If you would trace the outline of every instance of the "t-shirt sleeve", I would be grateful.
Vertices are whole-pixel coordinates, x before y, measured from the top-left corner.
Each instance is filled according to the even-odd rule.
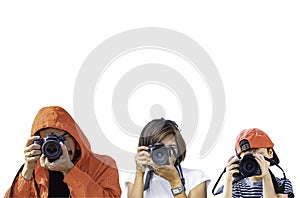
[[[189,170],[186,176],[184,176],[186,179],[186,184],[188,184],[189,191],[193,189],[195,187],[203,182],[206,182],[206,186],[208,186],[209,185],[211,180],[210,179],[202,170],[191,169],[193,170]]]
[[[127,193],[128,191],[128,183],[132,183],[133,185],[135,178],[135,171],[134,173],[130,173],[128,176],[127,180],[125,182],[125,189]]]
[[[284,184],[284,192],[282,193],[287,194],[293,193],[293,190],[291,182],[289,179],[280,178],[276,178],[277,181],[279,186],[283,186]]]

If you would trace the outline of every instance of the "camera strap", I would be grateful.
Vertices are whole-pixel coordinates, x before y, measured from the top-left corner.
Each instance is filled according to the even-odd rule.
[[[226,166],[224,169],[217,180],[214,186],[213,185],[212,193],[213,195],[217,195],[222,193],[223,191],[223,187],[225,186],[221,186],[216,193],[215,190],[224,173],[226,172]]]
[[[285,172],[279,165],[275,160],[271,159],[265,157],[265,160],[269,161],[271,163],[271,167],[273,165],[277,166],[282,172],[283,174],[283,184],[279,185],[277,181],[275,176],[274,175],[269,168],[269,171],[271,176],[274,189],[277,194],[282,193],[284,193],[285,188],[286,176]],[[294,198],[294,195],[291,191],[288,195],[288,198]]]
[[[144,187],[144,191],[146,191],[150,186],[150,181],[153,176],[153,172],[155,172],[153,170],[149,170],[146,175],[146,177]]]
[[[180,162],[177,164],[179,165],[174,167],[176,168],[178,173],[183,186],[185,187],[185,179],[183,175],[183,172],[181,167]],[[178,162],[179,160],[177,157]]]

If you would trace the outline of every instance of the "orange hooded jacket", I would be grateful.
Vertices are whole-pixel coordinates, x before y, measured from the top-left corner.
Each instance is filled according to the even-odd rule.
[[[54,128],[66,131],[76,140],[78,149],[80,150],[81,154],[74,164],[74,166],[67,175],[64,176],[64,181],[68,186],[71,197],[121,197],[121,190],[119,182],[119,176],[115,161],[110,156],[94,154],[91,150],[88,140],[71,116],[63,108],[56,106],[51,106],[49,107],[45,107],[40,110],[36,116],[32,125],[31,136],[35,135],[39,130],[51,127]],[[16,179],[10,189],[6,192],[5,197],[48,197],[49,173],[47,169],[41,167],[38,159],[38,162],[34,172],[35,177],[28,181],[23,178],[20,170],[16,178]],[[36,188],[34,180],[36,181],[37,186]],[[38,196],[37,188],[40,191]]]

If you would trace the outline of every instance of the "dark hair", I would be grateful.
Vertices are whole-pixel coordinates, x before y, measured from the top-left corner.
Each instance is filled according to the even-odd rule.
[[[177,143],[178,152],[177,156],[180,162],[184,160],[186,155],[186,145],[184,140],[181,134],[177,124],[173,121],[169,120],[166,120],[163,118],[159,119],[154,119],[147,124],[143,129],[140,136],[138,146],[146,146],[153,145],[158,142],[162,141],[167,135],[173,134],[175,137],[176,145]]]

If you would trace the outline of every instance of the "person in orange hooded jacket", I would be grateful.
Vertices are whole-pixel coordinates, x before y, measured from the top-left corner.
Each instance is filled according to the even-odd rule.
[[[12,185],[5,195],[5,197],[121,197],[121,190],[119,182],[119,176],[115,161],[111,157],[104,155],[99,155],[92,152],[89,142],[82,131],[67,111],[58,106],[49,106],[41,109],[36,116],[32,125],[31,136],[27,141],[24,149],[25,163],[20,169],[14,180]],[[49,139],[54,138],[52,142]]]

